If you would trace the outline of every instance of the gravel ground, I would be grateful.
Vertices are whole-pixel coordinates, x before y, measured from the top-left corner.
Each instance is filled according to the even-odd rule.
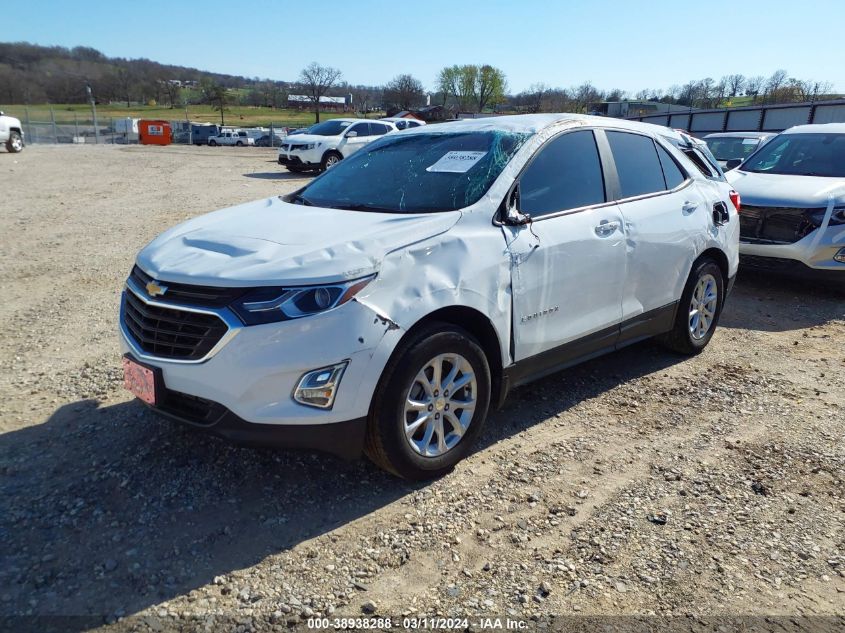
[[[290,190],[305,180],[280,171],[270,150],[230,148],[34,147],[16,155],[0,154],[5,194],[0,202],[0,337],[3,341],[0,380],[0,615],[89,615],[76,628],[167,630],[195,622],[212,631],[218,618],[235,618],[242,630],[286,625],[315,616],[497,614],[540,621],[552,614],[700,615],[845,615],[845,392],[845,295],[832,289],[742,273],[711,345],[696,359],[679,358],[648,342],[585,364],[516,391],[490,421],[482,446],[450,475],[427,485],[409,485],[384,474],[365,461],[350,464],[324,455],[235,448],[158,419],[122,391],[116,325],[120,288],[140,247],[175,222],[214,209]]]

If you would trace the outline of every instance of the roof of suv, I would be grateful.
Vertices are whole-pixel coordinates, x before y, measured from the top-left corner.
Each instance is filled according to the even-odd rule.
[[[762,138],[776,135],[778,132],[757,132],[753,131],[743,132],[736,131],[734,132],[718,132],[708,134],[703,137],[704,139],[717,138]]]
[[[781,133],[786,134],[817,133],[824,133],[845,134],[845,123],[828,123],[824,124],[811,124],[795,126],[788,129]]]
[[[627,129],[670,138],[684,144],[694,143],[687,134],[663,126],[614,118],[568,113],[551,113],[547,114],[533,114],[498,116],[451,121],[434,125],[415,127],[404,134],[429,134],[441,131],[450,132],[488,131],[495,130],[532,134],[559,124],[568,123]]]

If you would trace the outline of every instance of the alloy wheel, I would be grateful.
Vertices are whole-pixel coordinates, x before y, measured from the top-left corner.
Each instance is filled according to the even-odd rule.
[[[422,367],[411,384],[404,406],[403,423],[406,440],[415,452],[425,457],[439,457],[454,448],[464,436],[473,418],[478,396],[478,386],[472,365],[462,355],[451,353],[436,355]]]
[[[693,339],[701,340],[708,334],[714,322],[718,305],[718,286],[715,277],[709,273],[700,277],[696,285],[691,298],[689,308],[689,331]]]

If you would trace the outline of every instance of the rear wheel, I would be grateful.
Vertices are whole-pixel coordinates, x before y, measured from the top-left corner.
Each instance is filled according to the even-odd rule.
[[[336,165],[342,160],[342,156],[336,152],[327,152],[324,156],[321,162],[321,171],[325,171],[332,168]]]
[[[23,140],[20,133],[16,131],[11,131],[8,139],[6,145],[7,150],[12,153],[17,153],[23,150]]]
[[[698,354],[706,347],[715,332],[724,302],[725,292],[725,283],[721,268],[711,259],[705,258],[695,264],[686,284],[678,309],[673,329],[659,338],[660,342],[676,352],[688,355]]]
[[[217,146],[217,142],[213,140],[209,140],[208,145],[211,146]]]
[[[368,422],[365,450],[370,459],[386,470],[409,480],[423,480],[440,476],[448,472],[467,455],[482,430],[489,406],[491,377],[486,357],[477,341],[466,330],[444,323],[436,323],[425,328],[403,345],[386,368],[374,397]]]
[[[236,146],[243,146],[243,142],[241,141],[237,141],[236,144]]]

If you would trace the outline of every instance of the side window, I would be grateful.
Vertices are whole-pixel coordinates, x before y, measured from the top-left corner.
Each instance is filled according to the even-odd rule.
[[[389,129],[386,125],[379,123],[370,123],[370,135],[383,135],[387,133]]]
[[[662,167],[666,185],[666,189],[671,190],[683,183],[687,178],[686,174],[682,171],[675,161],[666,149],[657,144],[657,150],[660,163]]]
[[[666,186],[661,165],[654,142],[651,138],[637,134],[613,131],[607,131],[607,136],[611,149],[619,178],[622,198],[628,198],[666,190]]]
[[[696,148],[683,149],[684,154],[688,157],[703,175],[709,178],[720,178],[720,176],[707,158]]]
[[[560,135],[541,148],[520,179],[520,210],[534,217],[590,205],[606,202],[602,170],[593,131],[581,130]]]
[[[369,136],[369,123],[358,123],[347,131],[354,131],[357,133],[357,137]]]

